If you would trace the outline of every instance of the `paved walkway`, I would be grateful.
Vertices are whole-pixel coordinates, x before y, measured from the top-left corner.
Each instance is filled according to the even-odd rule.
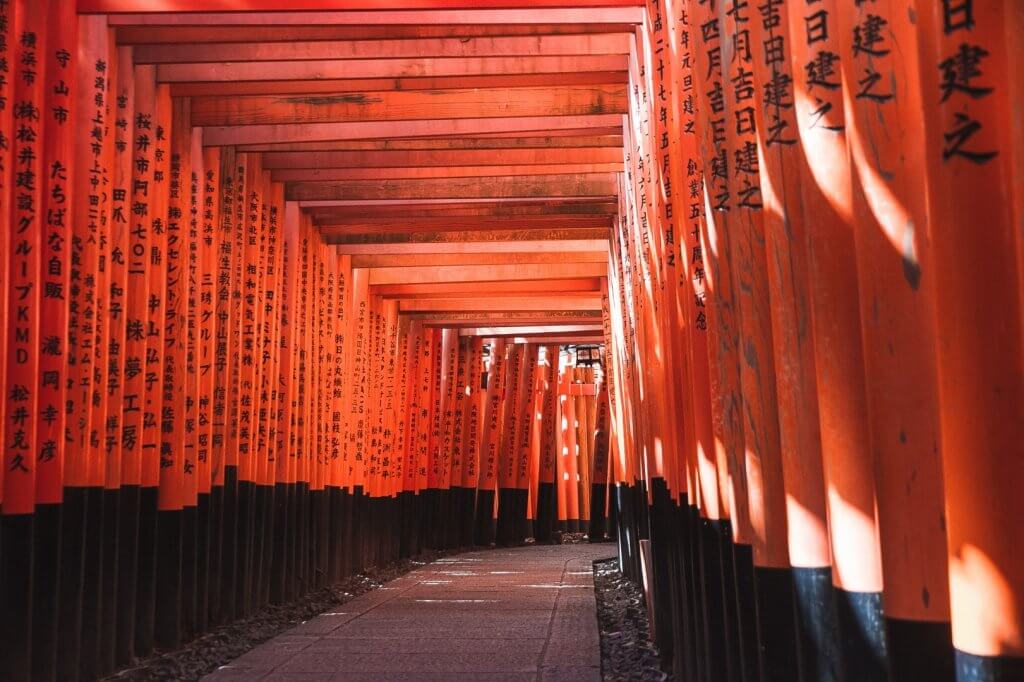
[[[592,560],[614,555],[613,544],[593,545],[540,546],[466,553],[438,560],[283,633],[209,675],[206,680],[442,680],[459,679],[518,680],[600,680],[599,636],[593,587]]]

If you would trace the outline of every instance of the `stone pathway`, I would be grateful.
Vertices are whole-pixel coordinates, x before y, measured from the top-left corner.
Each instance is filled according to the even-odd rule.
[[[210,680],[435,680],[464,679],[511,680],[600,680],[599,634],[593,585],[592,561],[614,555],[614,544],[528,547],[471,552],[440,559],[300,625],[263,644],[203,679]]]

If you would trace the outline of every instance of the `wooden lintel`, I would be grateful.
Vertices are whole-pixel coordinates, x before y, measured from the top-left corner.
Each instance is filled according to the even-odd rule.
[[[402,203],[387,201],[365,202],[302,202],[302,207],[315,222],[324,224],[363,221],[371,224],[399,218],[403,219],[444,215],[452,217],[497,217],[559,215],[581,216],[586,215],[615,216],[618,209],[614,202],[602,198],[578,200],[572,197],[563,197],[521,201],[510,199],[497,199],[489,201],[406,201]]]
[[[524,311],[540,312],[545,311],[589,311],[595,314],[600,312],[600,297],[559,296],[533,297],[494,296],[490,297],[436,299],[399,299],[399,312],[459,312]]]
[[[517,24],[495,25],[491,24],[405,25],[340,25],[294,26],[278,25],[256,26],[121,26],[116,29],[117,42],[121,45],[200,43],[323,41],[332,40],[373,40],[438,37],[457,38],[485,36],[586,34],[595,33],[621,33],[635,30],[631,24],[585,23],[550,23],[546,24]]]
[[[566,116],[625,113],[628,104],[626,84],[608,85],[558,86],[522,88],[487,88],[452,90],[394,91],[227,97],[200,97],[192,99],[191,124],[197,127],[330,122],[403,121],[440,119]]]
[[[215,126],[204,128],[204,145],[218,146],[309,141],[427,137],[450,135],[468,136],[501,133],[512,133],[518,136],[525,133],[563,129],[577,130],[593,128],[609,129],[622,124],[622,116],[618,114],[597,114],[576,116],[546,116],[499,118],[475,118],[405,121],[373,121],[232,126]]]
[[[507,311],[502,312],[476,313],[404,313],[402,314],[427,325],[460,328],[495,326],[532,326],[569,323],[578,324],[601,324],[601,317],[586,311],[551,311],[542,313]]]
[[[620,70],[596,71],[585,70],[572,72],[534,72],[528,73],[448,75],[417,77],[380,77],[294,80],[290,79],[174,82],[170,84],[171,95],[177,97],[226,96],[372,92],[387,91],[445,90],[473,88],[517,87],[617,84],[628,82],[628,72]]]
[[[563,251],[557,252],[482,253],[484,252],[383,255],[356,255],[351,258],[352,267],[378,268],[383,267],[407,267],[461,265],[499,265],[532,264],[585,263],[607,263],[607,251]]]
[[[519,336],[545,334],[570,334],[579,333],[602,332],[604,328],[600,325],[572,324],[552,324],[550,325],[499,327],[468,327],[460,330],[460,336],[482,336],[486,337]]]
[[[495,242],[491,241],[431,243],[338,245],[335,249],[338,253],[350,255],[354,257],[371,256],[427,255],[432,257],[436,254],[532,254],[562,252],[607,252],[608,240],[565,240],[561,241],[537,240],[518,242]]]
[[[626,70],[626,57],[614,55],[523,56],[460,57],[431,57],[423,56],[388,59],[356,58],[341,60],[326,60],[241,62],[225,61],[210,63],[171,63],[157,65],[157,80],[163,83],[269,81],[285,80],[308,81],[347,79],[474,76],[540,73],[547,74],[582,72],[620,72]]]
[[[136,64],[154,64],[283,61],[313,61],[371,59],[393,59],[435,57],[546,56],[581,55],[627,55],[633,37],[629,34],[598,33],[586,34],[525,36],[490,36],[453,38],[441,37],[375,40],[331,40],[279,42],[233,42],[219,43],[136,45],[133,50],[133,58]]]
[[[644,21],[644,8],[631,0],[594,1],[582,2],[571,8],[564,8],[564,0],[540,0],[528,7],[510,9],[507,0],[478,0],[472,9],[466,8],[464,1],[452,3],[459,9],[449,9],[432,0],[405,0],[404,7],[382,10],[378,1],[346,3],[348,9],[331,11],[338,5],[337,0],[169,0],[158,2],[147,0],[76,0],[79,13],[110,13],[109,22],[112,26],[242,26],[404,25],[505,24],[594,23],[638,24]]]
[[[614,195],[616,183],[615,173],[600,173],[596,174],[520,176],[498,176],[482,178],[443,178],[379,181],[348,181],[291,183],[286,186],[286,199],[296,201],[362,199],[412,199],[441,198],[450,199],[515,197],[530,198],[560,196],[593,197]]]
[[[562,230],[581,229],[611,228],[611,220],[608,216],[594,215],[575,216],[569,215],[555,215],[551,216],[455,217],[446,220],[443,216],[431,216],[418,219],[413,218],[370,221],[355,220],[342,222],[326,220],[315,220],[324,237],[343,236],[351,233],[384,235],[404,233],[441,232],[458,232],[482,230],[507,230],[540,229]]]
[[[505,337],[507,343],[519,344],[532,343],[542,343],[550,345],[563,345],[598,344],[603,341],[603,336],[599,334],[579,333],[581,334],[555,335],[538,335]]]
[[[369,268],[369,285],[436,282],[440,281],[488,282],[508,280],[555,279],[590,277],[601,277],[607,275],[607,265],[602,263],[578,263],[554,265],[506,265],[484,266],[475,265],[459,266],[388,268]]]
[[[475,293],[490,294],[525,295],[559,293],[563,295],[570,294],[592,294],[600,291],[601,278],[584,278],[566,279],[488,282],[437,282],[405,284],[377,285],[370,287],[371,292],[384,298],[465,296]]]
[[[498,175],[538,175],[563,174],[614,173],[623,170],[622,162],[614,163],[578,164],[568,163],[564,164],[472,166],[449,166],[378,168],[369,167],[361,168],[343,168],[337,169],[327,168],[287,169],[272,171],[271,179],[276,182],[298,182],[407,179],[421,179],[445,177],[486,177]]]
[[[555,229],[546,229],[447,231],[405,232],[349,233],[325,235],[324,239],[326,243],[335,245],[356,244],[438,243],[453,243],[465,241],[483,241],[490,240],[496,242],[547,240],[572,240],[609,239],[611,228],[579,229],[581,228]]]
[[[549,148],[566,149],[602,147],[622,150],[623,140],[620,129],[608,131],[596,131],[592,133],[568,136],[539,133],[507,138],[477,137],[449,137],[367,140],[342,140],[307,142],[301,141],[277,144],[255,144],[238,146],[238,152],[299,152],[348,151],[449,150],[498,149],[503,150],[513,148]]]
[[[367,151],[328,151],[266,152],[263,157],[263,167],[268,170],[382,168],[393,169],[420,167],[428,168],[445,167],[483,167],[505,165],[516,167],[530,165],[551,165],[623,163],[623,152],[621,146],[607,146],[563,149],[542,147],[526,148],[443,149]]]

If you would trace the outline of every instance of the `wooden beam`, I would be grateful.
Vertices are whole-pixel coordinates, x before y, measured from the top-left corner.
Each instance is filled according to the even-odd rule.
[[[445,243],[492,240],[496,242],[546,240],[608,239],[610,234],[610,228],[598,229],[563,229],[559,230],[545,229],[459,231],[445,232],[436,231],[397,233],[349,233],[324,235],[325,242],[333,245],[356,244],[390,244],[418,242]]]
[[[451,137],[363,140],[339,140],[308,142],[302,141],[277,144],[260,144],[242,145],[238,147],[238,152],[306,152],[329,151],[364,151],[498,149],[521,148],[583,148],[602,147],[622,149],[623,139],[620,128],[606,134],[583,134],[570,136],[533,134],[529,136],[521,136],[501,138],[485,137]]]
[[[490,241],[470,242],[420,243],[390,244],[342,245],[335,247],[336,252],[356,256],[383,255],[432,255],[436,254],[513,253],[587,252],[608,251],[608,240],[567,240],[561,241],[541,240],[518,242],[496,242]]]
[[[109,20],[111,26],[274,26],[373,25],[538,24],[563,23],[624,23],[639,24],[644,20],[643,7],[631,2],[618,3],[626,6],[610,7],[600,6],[588,7],[584,2],[572,8],[564,8],[564,0],[543,0],[530,8],[508,8],[509,2],[502,0],[485,0],[473,3],[473,8],[467,8],[462,1],[460,9],[441,9],[431,0],[422,0],[421,9],[411,9],[414,3],[407,1],[403,9],[382,10],[379,3],[372,0],[366,2],[366,12],[355,2],[347,11],[314,11],[336,7],[336,0],[323,0],[321,4],[278,0],[191,0],[187,2],[172,0],[77,0],[78,13],[113,13]]]
[[[437,149],[417,150],[268,152],[263,155],[264,168],[270,170],[295,169],[389,168],[458,166],[576,164],[624,163],[622,148],[609,146],[566,149],[537,148],[459,149]]]
[[[192,125],[197,127],[322,122],[399,121],[462,118],[486,118],[548,116],[565,116],[624,113],[627,106],[626,84],[605,85],[519,88],[494,88],[430,91],[387,91],[368,93],[340,93],[316,95],[280,95],[229,97],[200,97],[192,100]]]
[[[371,268],[456,265],[504,265],[527,264],[589,263],[607,263],[607,251],[563,251],[559,252],[515,253],[454,253],[353,255],[352,260],[352,267],[364,267]]]
[[[347,205],[326,205],[322,202],[303,202],[303,208],[315,221],[343,223],[362,220],[371,224],[396,218],[422,218],[441,215],[452,217],[564,215],[580,216],[589,215],[616,215],[617,207],[614,202],[598,200],[578,200],[571,198],[556,198],[552,199],[527,201],[499,200],[487,202],[406,202],[401,204],[377,202],[371,204]]]
[[[213,126],[204,129],[204,143],[208,146],[220,146],[287,142],[420,137],[489,135],[497,133],[513,133],[517,136],[524,133],[562,129],[581,130],[592,128],[608,128],[622,125],[622,116],[618,114],[595,114],[597,115],[493,118],[470,118],[446,120],[397,121],[369,121],[338,123],[311,123],[288,125]]]
[[[348,233],[371,234],[391,234],[425,232],[455,232],[483,230],[552,229],[556,230],[610,228],[612,224],[610,217],[598,215],[570,216],[557,215],[551,216],[446,218],[443,214],[419,218],[398,218],[373,221],[350,221],[339,223],[316,223],[325,237],[343,235]]]
[[[529,131],[531,135],[542,135],[552,137],[575,137],[591,135],[621,135],[623,119],[619,119],[618,126],[601,127],[591,123],[589,127],[577,128],[565,127],[544,131]],[[523,137],[522,131],[512,129],[506,130],[499,129],[490,131],[483,131],[479,135],[486,138],[518,138]]]
[[[596,314],[600,309],[600,296],[583,297],[572,296],[522,297],[495,296],[487,297],[436,299],[399,299],[399,311],[404,312],[448,312],[497,311],[590,311]]]
[[[460,329],[459,336],[477,336],[494,337],[520,335],[553,334],[567,334],[581,332],[603,332],[603,327],[599,325],[562,324],[509,327],[500,326],[496,327],[472,327]]]
[[[499,175],[520,176],[562,174],[616,173],[624,169],[620,163],[582,164],[554,164],[511,166],[507,165],[491,166],[439,166],[429,167],[365,168],[285,169],[272,172],[271,177],[274,182],[296,182],[411,179],[488,177]]]
[[[475,293],[499,293],[523,295],[559,293],[563,294],[574,293],[589,293],[600,291],[601,279],[594,277],[547,280],[543,279],[511,282],[435,282],[407,284],[376,285],[370,288],[372,292],[385,298],[403,298],[415,296],[425,297],[430,296],[465,296]]]
[[[518,344],[533,343],[542,343],[553,345],[599,344],[603,342],[603,336],[599,334],[584,332],[583,333],[567,334],[553,334],[549,335],[545,334],[505,337],[506,342]]]
[[[178,43],[134,46],[133,59],[138,64],[208,63],[232,63],[256,61],[304,61],[391,59],[435,57],[543,56],[584,55],[627,55],[632,37],[629,33],[615,34],[614,33],[522,36],[488,36],[453,38],[446,37],[379,40],[332,40],[277,42]]]
[[[509,197],[591,196],[613,196],[615,192],[615,173],[599,174],[523,176],[498,176],[483,178],[446,178],[382,181],[313,182],[289,184],[286,190],[286,199],[299,201],[345,199],[414,199],[437,198],[455,199]]]
[[[488,289],[483,289],[466,293],[453,294],[449,293],[421,293],[413,296],[405,295],[380,296],[384,300],[408,299],[423,300],[436,300],[456,298],[465,299],[489,299],[497,296],[506,297],[511,295],[524,298],[544,298],[556,295],[572,298],[593,298],[598,292],[592,290],[588,291],[574,291],[562,292],[552,289],[541,291],[523,292],[513,288],[498,292],[488,285]],[[376,292],[378,288],[374,287],[370,289]]]
[[[306,81],[369,78],[445,77],[542,73],[550,74],[580,72],[620,72],[626,70],[626,58],[621,55],[598,55],[455,57],[431,57],[422,55],[402,58],[376,59],[363,56],[342,60],[324,60],[237,62],[231,60],[208,63],[171,63],[157,65],[157,78],[162,83],[298,80]]]
[[[332,207],[371,207],[375,210],[380,207],[414,207],[418,208],[441,207],[445,210],[453,204],[485,206],[495,206],[510,207],[543,205],[548,203],[568,205],[577,204],[608,204],[614,201],[615,197],[496,197],[492,198],[469,198],[455,201],[448,199],[378,199],[356,200],[312,200],[298,202],[301,209]]]
[[[586,311],[552,311],[541,313],[509,311],[504,312],[464,313],[404,313],[409,317],[430,326],[446,326],[457,328],[492,326],[528,326],[569,323],[584,324],[600,324],[601,317]]]
[[[170,84],[171,95],[177,97],[233,96],[276,94],[300,94],[432,90],[505,87],[526,87],[550,85],[575,85],[620,84],[628,81],[627,71],[580,71],[571,73],[551,72],[423,77],[330,79],[318,80],[267,80],[245,81],[179,82]]]
[[[575,279],[583,277],[601,277],[607,275],[607,265],[600,263],[581,263],[577,264],[547,265],[446,266],[434,267],[382,268],[370,268],[369,273],[369,285],[438,282],[436,281],[491,282],[505,280],[557,279]]]
[[[122,26],[116,29],[116,39],[119,45],[202,43],[323,41],[330,40],[371,40],[438,37],[458,38],[494,35],[549,35],[629,32],[635,30],[631,24],[585,23],[568,24],[562,23],[544,24],[509,24],[503,25],[481,24],[419,25],[322,25],[284,26],[280,25],[260,26]]]

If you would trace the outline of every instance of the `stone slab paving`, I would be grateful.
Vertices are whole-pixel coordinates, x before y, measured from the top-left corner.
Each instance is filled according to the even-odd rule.
[[[213,682],[221,680],[519,680],[600,680],[599,634],[593,584],[592,561],[615,555],[613,544],[580,544],[487,550],[454,555],[423,566],[379,588],[304,623],[268,641],[204,678]]]

